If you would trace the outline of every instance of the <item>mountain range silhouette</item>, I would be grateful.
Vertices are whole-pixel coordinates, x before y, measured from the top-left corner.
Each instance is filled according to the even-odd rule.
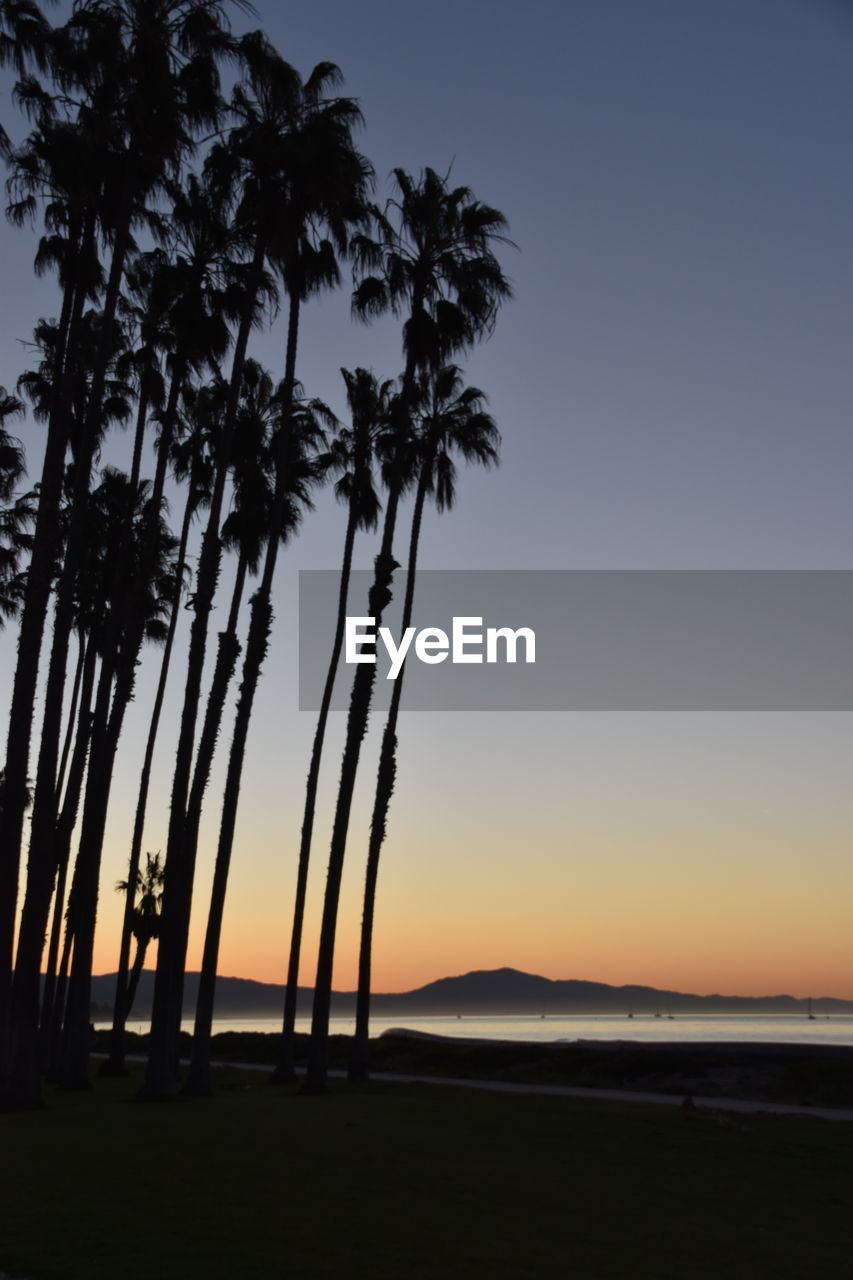
[[[703,996],[640,985],[615,986],[583,980],[555,980],[507,967],[442,978],[408,992],[373,994],[372,1011],[377,1016],[505,1016],[652,1015],[773,1014],[808,1015],[809,1000],[783,994],[754,997],[717,994]],[[263,983],[250,979],[220,976],[217,983],[216,1017],[275,1017],[283,1011],[284,985]],[[115,973],[92,978],[92,1002],[101,1016],[111,1006],[115,985]],[[142,974],[133,1017],[144,1018],[150,1013],[154,973],[148,969]],[[826,997],[812,999],[811,1008],[815,1015],[853,1014],[853,1002]],[[355,1012],[355,992],[333,992],[332,1013],[341,1017]],[[193,1016],[198,985],[198,973],[186,973],[184,988],[184,1016]],[[298,1014],[311,1014],[312,988],[299,987]]]

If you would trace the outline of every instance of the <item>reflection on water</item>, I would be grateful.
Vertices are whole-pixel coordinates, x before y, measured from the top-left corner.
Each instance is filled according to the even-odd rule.
[[[810,1022],[805,1016],[709,1016],[664,1018],[644,1015],[631,1018],[610,1015],[566,1017],[507,1017],[482,1015],[457,1017],[384,1017],[371,1019],[371,1035],[376,1036],[391,1028],[403,1028],[429,1034],[455,1037],[537,1041],[603,1040],[803,1043],[853,1045],[853,1016],[825,1018],[819,1016]],[[280,1032],[281,1018],[216,1018],[213,1027],[214,1033],[227,1031]],[[332,1018],[331,1033],[351,1034],[354,1028],[354,1018]],[[149,1023],[130,1021],[129,1030],[147,1032]],[[297,1019],[297,1031],[310,1031],[310,1017]],[[192,1032],[192,1018],[182,1023],[184,1030]]]

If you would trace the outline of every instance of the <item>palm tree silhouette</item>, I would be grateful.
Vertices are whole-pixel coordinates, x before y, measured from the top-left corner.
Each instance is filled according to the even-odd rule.
[[[321,760],[333,690],[342,650],[354,544],[357,530],[371,530],[377,527],[380,507],[373,476],[373,458],[389,425],[392,381],[380,383],[372,373],[360,368],[352,372],[342,368],[350,414],[351,427],[340,431],[332,445],[329,458],[330,467],[341,472],[335,486],[336,497],[347,504],[347,518],[334,638],[311,752],[300,843],[285,996],[282,1042],[277,1066],[273,1078],[277,1083],[295,1078],[295,1027],[300,959],[309,866]]]
[[[244,75],[232,94],[231,110],[237,122],[226,144],[212,150],[209,167],[227,185],[239,180],[241,188],[235,219],[253,245],[252,264],[259,283],[264,262],[268,260],[284,281],[289,300],[288,333],[282,396],[283,414],[292,416],[300,307],[306,296],[338,280],[334,249],[345,247],[348,229],[353,220],[363,216],[365,187],[371,171],[352,145],[351,130],[361,117],[356,104],[348,99],[324,97],[341,75],[333,64],[320,64],[305,83],[258,32],[241,41]],[[195,862],[194,841],[185,838],[175,804],[187,795],[181,751],[190,745],[182,723],[167,851],[163,934],[159,950],[150,1055],[143,1097],[162,1097],[174,1088],[174,1069]],[[254,692],[266,648],[271,619],[270,593],[279,545],[288,511],[287,444],[292,424],[286,423],[278,438],[269,534],[261,583],[252,600],[240,705],[229,765],[233,783],[226,782],[226,808],[235,807],[243,749]],[[234,360],[248,339],[248,329],[238,337]],[[205,547],[198,574],[201,583]]]
[[[183,391],[184,409],[183,416],[188,425],[180,440],[172,445],[171,455],[173,471],[177,480],[186,483],[187,492],[176,560],[175,586],[170,606],[169,618],[140,777],[131,843],[128,877],[124,882],[129,888],[138,880],[150,781],[176,630],[185,586],[187,549],[191,524],[196,512],[209,501],[215,441],[210,429],[210,415],[206,409],[206,390],[187,386]],[[128,981],[135,906],[132,893],[127,892],[121,934],[109,1055],[101,1069],[101,1074],[114,1076],[126,1074],[124,1055]]]
[[[17,615],[23,593],[23,576],[20,570],[22,553],[30,549],[31,541],[28,529],[34,518],[33,494],[18,494],[17,489],[25,473],[24,453],[20,441],[9,435],[2,425],[23,412],[23,403],[0,386],[0,630],[6,621]]]
[[[24,74],[28,62],[31,58],[41,70],[45,69],[49,26],[43,14],[34,0],[0,0],[0,66],[13,65],[20,76]]]
[[[436,369],[454,353],[465,350],[492,330],[501,303],[512,293],[493,250],[506,240],[506,220],[499,212],[476,201],[468,187],[450,188],[446,179],[427,168],[417,182],[402,169],[396,169],[396,194],[384,211],[374,209],[375,238],[357,236],[354,246],[357,267],[362,275],[353,300],[356,313],[366,318],[388,311],[406,317],[403,328],[404,369],[397,411],[398,439],[389,470],[382,543],[375,561],[367,611],[377,626],[390,599],[394,568],[393,546],[397,509],[406,481],[411,415],[416,405],[418,376]],[[361,747],[367,727],[375,677],[375,664],[360,664],[353,680],[326,882],[312,1016],[311,1044],[304,1093],[323,1093],[326,1089],[329,1023],[337,916],[350,813]]]
[[[485,398],[479,389],[464,386],[461,369],[450,364],[424,380],[423,409],[419,415],[417,448],[418,479],[410,535],[406,585],[401,624],[401,635],[411,624],[422,518],[426,497],[433,496],[438,512],[450,509],[454,503],[456,472],[454,452],[467,463],[475,462],[487,467],[497,464],[499,436],[493,419],[483,408]],[[366,868],[363,915],[360,942],[355,1034],[352,1043],[348,1074],[352,1083],[367,1079],[369,1066],[369,1018],[373,924],[379,859],[386,832],[388,812],[397,772],[397,723],[403,688],[405,662],[393,685],[388,715],[382,739]]]
[[[125,1024],[132,1011],[147,952],[151,942],[159,936],[160,910],[162,901],[163,869],[160,854],[152,855],[149,851],[146,855],[146,864],[144,872],[138,869],[134,881],[117,881],[115,888],[131,898],[134,903],[132,933],[136,941],[136,950],[128,984],[122,1016]]]
[[[64,256],[65,286],[54,386],[59,389],[74,351],[74,322],[92,285],[79,266],[89,261],[96,228],[110,249],[110,261],[102,298],[100,332],[86,410],[75,439],[75,488],[54,617],[52,648],[45,691],[27,880],[34,917],[46,919],[52,883],[51,847],[66,661],[73,616],[73,597],[92,462],[101,426],[108,368],[115,354],[115,318],[135,225],[148,214],[147,204],[162,189],[167,173],[178,169],[200,127],[213,125],[218,114],[217,60],[223,51],[222,6],[205,0],[112,0],[108,3],[76,6],[66,26],[52,36],[51,74],[59,92],[55,99],[33,87],[30,99],[41,103],[45,125],[53,127],[58,115],[52,104],[81,104],[76,120],[61,120],[62,129],[84,139],[83,150],[97,159],[80,170],[92,179],[89,190],[66,206],[75,214],[67,219],[69,250]],[[49,566],[55,558],[60,474],[71,435],[62,396],[55,395],[48,434],[36,531],[22,619],[23,642],[15,674],[7,766],[12,802],[2,819],[2,874],[12,899],[0,918],[0,970],[8,948],[9,913],[14,913],[21,834],[21,778],[30,743],[33,699],[49,588]],[[38,1095],[34,1031],[38,998],[37,942],[33,940],[18,959],[13,996],[16,1037],[12,1090],[25,1102]],[[8,1045],[4,982],[0,994],[0,1059],[8,1059]],[[70,247],[79,241],[85,252],[77,258]]]
[[[177,543],[162,518],[154,519],[144,481],[138,493],[132,543],[122,543],[120,536],[111,538],[113,547],[120,547],[124,562],[124,578],[120,595],[111,599],[110,611],[117,619],[117,657],[104,653],[93,717],[89,767],[87,775],[79,844],[69,903],[69,925],[73,932],[74,946],[63,1035],[61,1077],[67,1085],[80,1086],[87,1082],[89,1001],[100,866],[114,762],[126,709],[132,697],[141,637],[162,643],[168,630],[162,618],[168,614],[175,590]],[[121,531],[123,511],[128,502],[128,479],[108,474],[107,481],[117,489],[107,499],[116,509],[116,524]]]
[[[217,966],[227,886],[234,839],[240,786],[254,697],[268,640],[269,629],[258,632],[255,594],[252,601],[252,610],[223,795],[221,819],[198,991],[190,1068],[186,1086],[186,1092],[199,1096],[210,1094],[210,1049]],[[284,514],[272,529],[272,519],[268,520],[264,574],[259,592],[263,591],[274,558],[270,551],[271,538],[285,545],[299,527],[303,510],[311,508],[311,490],[323,477],[325,467],[316,450],[324,443],[316,402],[307,402],[295,413],[283,380],[278,389],[280,412],[278,433],[287,433],[284,441],[277,441],[278,464],[287,475]]]

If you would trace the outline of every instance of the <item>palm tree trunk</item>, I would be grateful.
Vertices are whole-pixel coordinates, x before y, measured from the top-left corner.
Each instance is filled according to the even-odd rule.
[[[352,687],[345,742],[327,873],[312,1014],[311,1038],[307,1070],[302,1092],[308,1094],[321,1094],[327,1091],[329,1021],[338,906],[351,807],[361,747],[367,728],[376,670],[375,664],[362,664],[357,667]],[[378,629],[384,610],[391,601],[391,584],[396,563],[392,553],[394,530],[400,493],[399,486],[393,486],[388,495],[381,550],[375,560],[374,579],[369,592],[368,609]]]
[[[87,641],[76,738],[65,794],[56,829],[56,861],[58,869],[51,930],[42,999],[40,1022],[43,1061],[48,1053],[55,995],[57,962],[65,903],[65,893],[72,835],[76,823],[92,727],[91,703],[97,657],[97,646],[93,635]]]
[[[127,988],[123,996],[125,1002],[122,1011],[122,1022],[124,1026],[130,1018],[140,981],[148,948],[148,937],[137,939],[137,946]]]
[[[355,1032],[351,1046],[348,1074],[351,1083],[363,1082],[369,1077],[369,1017],[371,986],[372,941],[376,888],[381,847],[385,837],[388,811],[396,777],[397,722],[405,672],[405,661],[393,686],[387,719],[382,740],[368,852],[359,958]],[[422,466],[414,508],[411,531],[406,585],[400,634],[404,635],[411,623],[419,541],[423,511],[432,461],[429,456]]]
[[[132,698],[144,620],[141,608],[137,607],[129,623],[125,626],[119,661],[114,664],[115,676],[111,707],[109,701],[112,679],[105,684],[106,711],[99,697],[96,704],[91,756],[73,892],[74,953],[69,984],[59,1077],[66,1088],[88,1087],[89,1023],[93,948],[97,915],[100,868],[114,765],[126,710]]]
[[[46,1068],[46,1076],[51,1081],[55,1079],[59,1067],[62,1027],[64,1022],[69,970],[73,948],[73,936],[71,904],[69,900],[69,907],[66,913],[66,925],[49,1030],[49,1038]]]
[[[128,970],[134,906],[132,886],[136,883],[140,862],[151,773],[178,618],[183,585],[183,576],[189,532],[193,513],[193,498],[191,493],[186,504],[181,531],[177,561],[175,593],[172,602],[169,622],[141,774],[133,829],[119,957],[109,1055],[101,1070],[102,1075],[125,1075],[124,1052],[126,1021]]]
[[[282,1040],[279,1060],[272,1078],[274,1082],[292,1081],[295,1077],[295,1026],[298,997],[298,983],[310,856],[322,753],[334,686],[344,640],[346,613],[357,519],[354,493],[349,507],[339,591],[338,611],[334,639],[314,737],[308,775],[297,871],[297,876],[285,994]]]
[[[131,493],[135,493],[138,488],[141,470],[141,463],[151,390],[152,374],[149,363],[151,352],[151,347],[149,343],[143,354],[143,373],[141,379],[137,412],[129,485]]]
[[[78,632],[78,654],[73,683],[65,736],[58,770],[56,792],[56,803],[59,808],[62,794],[71,746],[75,736],[75,726],[77,722],[77,709],[86,649],[85,633],[81,628]]]
[[[290,291],[288,334],[282,395],[286,416],[278,441],[275,483],[261,584],[252,601],[242,679],[223,798],[222,815],[198,993],[190,1070],[186,1091],[198,1096],[210,1094],[210,1048],[218,955],[245,753],[255,693],[268,647],[273,617],[270,597],[284,522],[288,478],[286,472],[287,438],[291,429],[300,313],[300,295],[297,287]]]
[[[217,966],[225,899],[236,820],[243,761],[254,696],[268,643],[272,622],[272,609],[268,598],[259,591],[252,600],[252,614],[244,664],[244,669],[223,799],[223,807],[197,1000],[190,1071],[185,1091],[196,1096],[207,1096],[210,1092],[210,1049]]]
[[[74,951],[68,986],[58,1078],[69,1087],[87,1087],[89,1009],[87,965],[90,961],[89,936],[94,937],[94,916],[96,912],[100,850],[98,839],[102,818],[105,825],[112,762],[109,758],[109,716],[115,670],[115,654],[105,654],[102,661],[92,725],[90,762],[87,776],[80,837],[69,902],[69,925],[74,935]],[[74,1034],[80,1019],[84,1021],[86,1053],[81,1072],[71,1065],[79,1037]]]
[[[40,1101],[38,1029],[40,969],[54,880],[53,837],[56,819],[56,777],[68,644],[73,621],[75,584],[83,535],[83,521],[112,345],[112,329],[130,236],[130,208],[117,228],[103,310],[102,329],[81,438],[76,456],[74,496],[65,559],[60,579],[55,610],[52,647],[46,686],[32,818],[27,884],[21,920],[12,995],[12,1017],[13,1037],[10,1085],[11,1097],[26,1106]]]
[[[267,244],[260,234],[255,243],[245,305],[235,345],[225,422],[219,444],[219,457],[210,510],[199,561],[184,699],[173,780],[167,849],[160,939],[153,1000],[149,1058],[140,1098],[157,1101],[173,1094],[177,1081],[177,1049],[182,1009],[183,981],[195,865],[186,854],[184,836],[198,705],[205,655],[208,624],[219,574],[221,554],[220,523],[225,483],[234,434],[244,365],[263,269]]]
[[[376,664],[359,664],[354,677],[349,706],[343,757],[327,872],[312,1013],[311,1037],[306,1075],[301,1091],[309,1096],[327,1092],[329,1023],[338,907],[350,816],[362,742],[367,730],[376,672]],[[368,612],[379,629],[384,611],[392,599],[391,585],[397,564],[393,557],[393,544],[398,506],[401,493],[401,459],[398,447],[388,493],[380,552],[374,560],[374,578],[368,596]],[[415,392],[415,359],[410,353],[403,373],[400,401],[401,423],[405,431]],[[421,303],[415,298],[413,313]]]
[[[52,401],[42,469],[36,520],[21,617],[6,748],[4,802],[0,818],[0,1093],[11,1091],[12,965],[24,815],[27,804],[27,781],[41,647],[55,565],[61,542],[60,513],[65,457],[71,429],[69,410],[71,360],[67,357],[85,304],[86,290],[82,277],[84,250],[94,236],[94,218],[90,218],[76,257],[76,268],[65,286],[52,385],[59,390]]]
[[[197,750],[185,824],[185,853],[195,859],[205,794],[211,771],[228,691],[241,651],[237,628],[247,572],[247,559],[241,552],[238,562],[226,629],[219,634],[216,660],[205,712],[205,716]]]

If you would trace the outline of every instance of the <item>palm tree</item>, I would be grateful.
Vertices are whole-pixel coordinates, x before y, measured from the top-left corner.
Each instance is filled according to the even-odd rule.
[[[378,625],[390,599],[394,569],[393,546],[398,503],[406,483],[405,469],[418,376],[438,369],[454,352],[463,351],[491,332],[501,303],[512,294],[494,251],[497,244],[506,243],[506,220],[499,212],[476,201],[468,187],[449,188],[447,180],[427,168],[417,183],[401,168],[395,172],[397,193],[384,211],[374,210],[376,238],[357,237],[354,244],[357,268],[363,273],[354,295],[354,310],[365,318],[388,311],[406,317],[403,329],[404,369],[398,406],[398,443],[391,464],[381,547],[374,564],[374,579],[368,596],[368,613]],[[337,914],[351,807],[362,742],[367,729],[375,677],[374,664],[359,664],[353,681],[327,874],[312,1017],[311,1045],[304,1093],[321,1093],[326,1091],[328,1037]]]
[[[230,450],[247,342],[265,262],[269,261],[282,275],[289,294],[288,343],[285,361],[285,407],[293,402],[299,307],[307,294],[337,278],[332,243],[342,247],[349,225],[362,214],[364,188],[371,170],[351,145],[351,127],[361,119],[357,106],[350,99],[324,99],[326,89],[337,82],[340,72],[330,64],[320,64],[305,83],[259,33],[252,33],[241,41],[244,73],[232,96],[231,110],[236,123],[226,144],[213,149],[208,165],[225,185],[241,184],[235,219],[253,245],[246,309],[238,334],[223,439]],[[185,831],[190,762],[207,622],[218,569],[220,546],[217,528],[202,545],[187,684],[175,770],[167,850],[163,932],[158,957],[149,1060],[143,1097],[164,1097],[174,1089],[175,1062],[195,864],[195,848]],[[276,458],[276,477],[264,578],[252,606],[253,628],[248,641],[260,664],[266,644],[269,585],[285,517],[286,489],[281,456]],[[327,228],[332,240],[317,240],[312,232],[317,223]]]
[[[218,638],[216,657],[196,753],[185,818],[183,856],[186,864],[196,859],[203,805],[220,731],[228,691],[241,650],[238,634],[238,624],[247,574],[255,575],[258,570],[268,529],[271,494],[271,440],[278,403],[271,377],[254,360],[247,360],[232,453],[232,508],[221,529],[223,547],[237,552],[237,563],[226,623]],[[221,386],[216,393],[217,409],[221,423],[223,403]]]
[[[83,660],[76,720],[73,725],[69,715],[69,731],[74,730],[74,741],[69,762],[64,792],[56,823],[54,861],[56,868],[56,881],[53,899],[53,911],[44,976],[39,1029],[42,1047],[42,1060],[47,1065],[55,1065],[51,1060],[51,1047],[58,1043],[58,1029],[55,1024],[58,1000],[57,982],[60,941],[66,910],[66,890],[72,838],[78,815],[88,755],[93,718],[92,703],[98,657],[98,635],[96,631],[87,631],[81,622],[78,626],[80,653]]]
[[[13,65],[21,76],[25,72],[27,61],[31,58],[42,71],[46,68],[46,48],[49,29],[48,24],[38,5],[32,0],[0,0],[0,66]]]
[[[18,654],[10,710],[6,756],[8,798],[0,824],[0,1088],[9,1073],[12,951],[28,765],[36,687],[45,618],[61,540],[60,513],[67,450],[71,435],[69,380],[74,363],[66,357],[87,300],[97,282],[95,243],[100,176],[91,131],[59,117],[53,98],[29,81],[23,101],[36,119],[36,127],[25,145],[12,154],[9,187],[13,200],[8,215],[17,224],[34,215],[40,202],[44,204],[47,235],[43,238],[36,260],[36,271],[57,265],[63,297],[50,375],[51,395],[44,408],[48,424],[31,557],[22,608]],[[55,65],[56,43],[52,35],[50,45]]]
[[[146,855],[146,866],[144,872],[137,870],[135,882],[121,881],[116,882],[116,890],[130,896],[134,903],[132,933],[136,941],[136,950],[122,1014],[125,1023],[130,1017],[149,945],[159,936],[160,910],[162,902],[163,868],[160,854],[152,855],[149,851]]]
[[[270,542],[273,537],[285,545],[299,528],[303,510],[311,508],[311,488],[324,477],[324,460],[317,457],[317,445],[324,442],[318,418],[328,416],[324,406],[307,401],[295,413],[289,400],[285,400],[286,382],[278,388],[280,413],[279,432],[286,432],[286,439],[276,447],[280,466],[287,476],[284,509],[274,529],[268,519],[264,574],[260,586],[251,603],[251,617],[224,790],[219,836],[198,991],[191,1062],[186,1091],[198,1096],[210,1093],[210,1048],[217,967],[226,892],[235,831],[240,786],[253,703],[272,623],[269,594],[275,555],[271,553]],[[258,597],[266,601],[267,611],[259,612]],[[258,617],[265,618],[265,627],[259,631]]]
[[[20,414],[23,409],[21,402],[0,386],[0,630],[6,620],[16,616],[23,592],[23,577],[20,571],[22,553],[30,549],[31,541],[27,530],[35,515],[32,494],[16,495],[16,489],[25,472],[23,449],[20,442],[6,432],[3,423]]]
[[[458,453],[466,463],[475,462],[487,467],[498,463],[499,436],[493,418],[483,410],[484,394],[474,387],[464,387],[460,368],[449,364],[426,382],[424,411],[420,417],[418,437],[418,480],[413,511],[401,629],[401,636],[411,624],[421,526],[426,497],[433,495],[438,512],[450,509],[454,503],[456,470],[452,454]],[[379,860],[387,825],[387,817],[397,771],[397,726],[405,669],[405,663],[393,684],[388,714],[382,740],[367,860],[362,927],[360,943],[355,1035],[352,1043],[348,1075],[352,1083],[367,1079],[369,1060],[369,1017],[373,923]]]
[[[158,416],[160,427],[153,498],[161,500],[167,461],[171,456],[176,478],[190,482],[180,537],[176,583],[141,775],[131,846],[127,884],[133,884],[139,871],[150,777],[180,604],[190,522],[199,508],[209,502],[213,471],[214,436],[221,426],[219,410],[214,407],[218,392],[194,389],[186,382],[190,373],[215,367],[226,352],[230,338],[226,319],[234,313],[239,268],[231,259],[235,238],[229,224],[230,196],[191,174],[183,185],[169,184],[172,212],[168,225],[159,231],[169,253],[158,252],[147,288],[161,301],[155,312],[163,318],[159,334],[150,333],[149,349],[157,343],[171,351],[171,382],[165,408]],[[133,912],[132,895],[127,896],[121,937],[110,1057],[103,1070],[105,1074],[123,1073],[124,989],[127,980]],[[181,444],[173,444],[181,397],[184,403],[185,434]],[[150,325],[150,307],[144,308],[144,323]]]
[[[168,631],[162,617],[168,613],[175,591],[177,543],[161,519],[153,523],[149,501],[138,500],[134,544],[122,549],[125,559],[125,579],[123,593],[111,602],[111,611],[119,616],[117,653],[105,652],[94,709],[90,755],[78,851],[70,900],[74,947],[63,1038],[61,1076],[65,1084],[77,1087],[87,1084],[88,1028],[92,954],[97,911],[98,881],[113,768],[125,712],[133,694],[141,618],[143,635],[162,644]]]
[[[93,563],[88,533],[92,506],[87,483],[92,458],[81,423],[87,416],[96,374],[78,366],[70,385],[72,407],[77,410],[70,439],[73,461],[69,469],[67,513],[63,513],[64,554],[58,574],[57,597],[34,796],[27,878],[19,928],[12,1001],[14,1052],[11,1065],[13,1095],[27,1105],[39,1097],[39,974],[57,868],[57,855],[63,857],[57,780],[64,697],[65,671],[70,636],[74,627],[81,578],[89,572],[98,584],[93,593],[108,599],[111,585],[103,577],[107,565],[112,565],[113,591],[122,580],[123,567],[121,553],[131,504],[122,495],[116,502],[109,546],[112,554]],[[104,375],[100,380],[101,400],[99,423],[103,428],[130,415],[129,402],[118,379]],[[101,614],[102,698],[108,697],[117,642],[117,610],[108,608]],[[102,317],[90,312],[80,319],[78,355],[103,349]]]
[[[195,514],[209,499],[212,471],[213,440],[209,430],[210,417],[199,403],[206,399],[197,389],[186,387],[184,391],[185,417],[191,425],[182,439],[172,447],[172,465],[176,479],[187,482],[188,489],[176,560],[175,586],[140,778],[131,844],[128,879],[124,883],[131,887],[138,879],[150,780],[184,585],[188,541],[191,523]],[[102,1064],[101,1075],[126,1075],[124,1056],[128,979],[135,904],[132,893],[127,891],[120,944],[109,1058]]]
[[[340,430],[330,450],[329,465],[340,473],[335,488],[336,497],[347,504],[347,518],[334,638],[311,752],[301,834],[285,995],[282,1041],[278,1064],[273,1079],[277,1082],[293,1080],[295,1073],[295,1028],[302,935],[319,774],[331,700],[342,649],[354,543],[357,531],[376,529],[380,506],[373,479],[373,455],[383,433],[387,430],[392,389],[391,381],[379,383],[372,373],[360,368],[352,372],[342,368],[352,427]]]
[[[146,214],[146,202],[161,189],[166,173],[178,169],[198,129],[215,123],[218,107],[216,62],[224,46],[220,5],[207,0],[108,0],[77,6],[55,44],[64,56],[54,64],[54,76],[64,101],[83,100],[80,115],[102,159],[98,187],[82,222],[93,234],[93,214],[112,250],[103,299],[103,320],[86,413],[75,446],[75,495],[55,613],[52,650],[45,695],[29,862],[34,901],[46,911],[51,865],[49,849],[55,814],[55,780],[68,643],[72,623],[74,578],[80,550],[83,514],[102,411],[108,365],[113,355],[113,323],[135,223]],[[22,643],[14,687],[7,766],[14,801],[4,821],[3,871],[11,901],[0,923],[0,949],[7,951],[8,913],[14,913],[21,830],[20,785],[31,734],[32,706],[47,599],[46,568],[56,548],[57,467],[61,467],[69,436],[62,431],[60,397],[56,397],[56,431],[49,431],[42,488],[41,531],[37,523],[30,577],[22,624],[30,644],[24,661]],[[25,1101],[35,1075],[34,1036],[38,968],[16,980],[17,1090]],[[63,305],[64,333],[73,332],[68,322],[78,305],[84,282],[76,282],[70,301],[68,287]],[[32,968],[30,952],[22,969]],[[8,1052],[3,1040],[0,1057]]]
[[[163,919],[153,1001],[149,1060],[141,1098],[154,1100],[170,1094],[174,1078],[174,1050],[180,1025],[184,966],[194,874],[194,858],[184,839],[193,760],[193,751],[210,614],[218,580],[222,549],[220,524],[250,334],[264,305],[274,298],[274,290],[264,268],[272,234],[270,213],[264,201],[268,151],[276,136],[274,93],[253,99],[252,89],[264,83],[252,68],[250,53],[260,42],[266,59],[275,65],[285,83],[293,73],[256,34],[240,42],[247,72],[232,96],[231,110],[239,122],[228,141],[213,147],[204,168],[209,185],[226,200],[235,191],[241,192],[232,219],[238,237],[249,246],[240,295],[237,328],[222,430],[219,439],[208,516],[197,569],[187,670],[173,780],[164,879]]]
[[[189,1088],[195,1092],[209,1092],[209,1045],[216,963],[244,756],[254,697],[267,649],[272,623],[271,593],[280,542],[286,537],[291,519],[299,464],[305,454],[294,410],[296,356],[302,303],[312,294],[339,283],[336,253],[347,252],[351,230],[365,223],[367,187],[373,172],[353,145],[352,130],[362,117],[352,99],[324,97],[329,88],[341,82],[337,67],[319,63],[305,83],[293,82],[290,100],[283,102],[279,150],[278,219],[269,255],[282,278],[288,294],[288,333],[281,395],[282,423],[278,436],[274,489],[263,576],[251,603],[250,622],[227,779],[198,1006]]]

